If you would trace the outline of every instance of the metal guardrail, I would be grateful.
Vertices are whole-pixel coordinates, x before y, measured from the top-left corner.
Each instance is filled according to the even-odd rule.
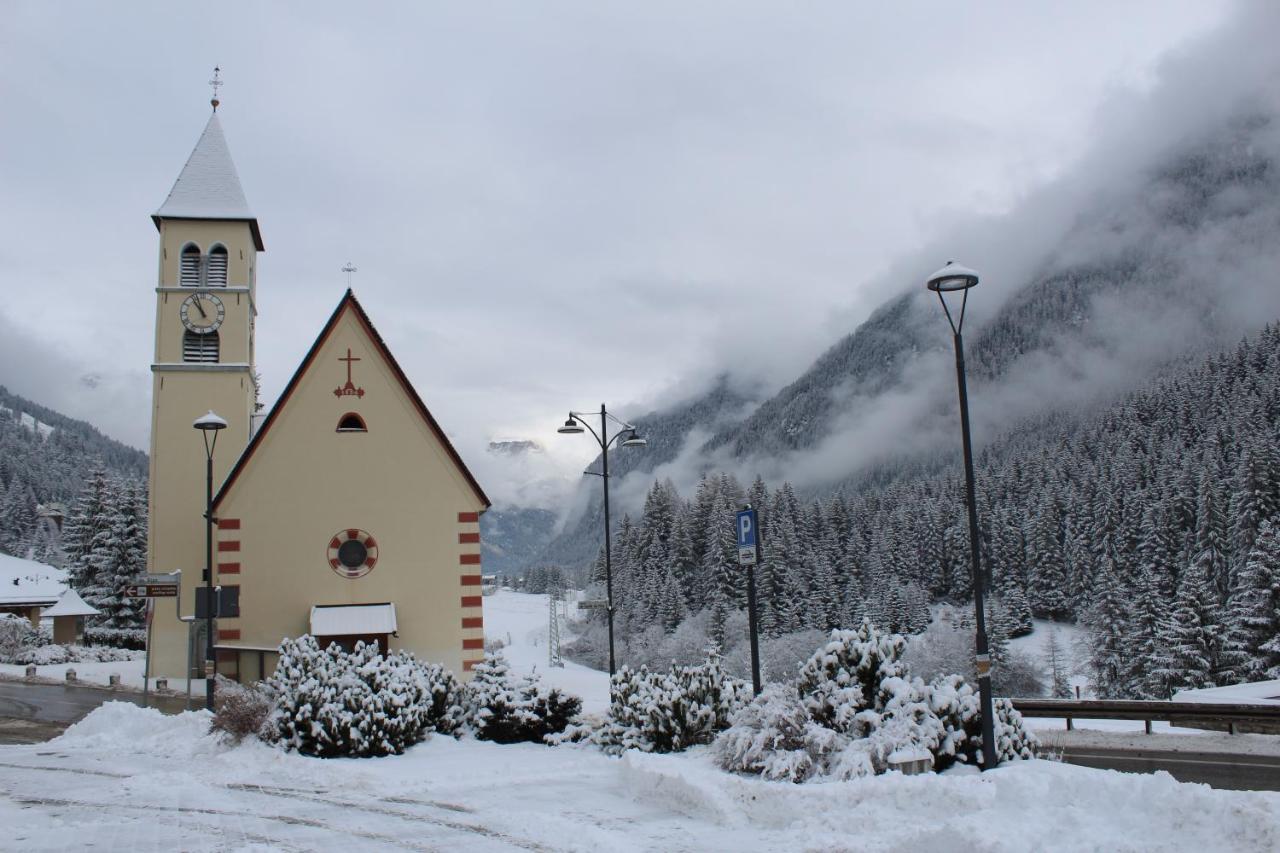
[[[1151,734],[1153,721],[1165,721],[1177,726],[1223,731],[1234,734],[1240,731],[1270,733],[1280,733],[1280,705],[1252,705],[1134,700],[1072,700],[1029,698],[1016,698],[1009,701],[1024,717],[1065,718],[1067,730],[1072,730],[1074,719],[1144,720],[1146,733]]]

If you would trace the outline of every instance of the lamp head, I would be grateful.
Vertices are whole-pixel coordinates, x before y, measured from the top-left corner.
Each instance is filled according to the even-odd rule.
[[[573,415],[571,414],[564,424],[556,430],[560,434],[580,434],[584,432],[584,428],[578,423]]]
[[[621,447],[636,447],[641,448],[647,446],[647,441],[636,432],[632,430],[631,434],[621,442]]]
[[[206,431],[215,431],[225,429],[228,425],[224,419],[211,410],[207,414],[197,419],[193,422],[193,427],[199,430]]]
[[[979,280],[978,272],[949,261],[946,265],[928,278],[925,286],[930,290],[936,292],[947,292],[967,290],[977,285]]]

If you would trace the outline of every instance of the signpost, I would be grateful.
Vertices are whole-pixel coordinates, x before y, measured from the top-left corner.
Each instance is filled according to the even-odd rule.
[[[755,566],[760,563],[761,548],[757,512],[749,505],[736,514],[736,527],[739,565],[747,567],[748,610],[752,669],[753,694],[759,695],[762,689],[760,672],[756,599]]]
[[[126,587],[125,593],[127,597],[142,598],[157,598],[178,597],[178,585],[174,583],[145,583]]]

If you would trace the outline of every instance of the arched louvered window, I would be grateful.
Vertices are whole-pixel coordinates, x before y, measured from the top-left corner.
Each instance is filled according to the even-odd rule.
[[[216,331],[203,334],[199,334],[188,330],[184,332],[183,345],[183,362],[217,363],[219,359],[219,336]]]
[[[227,286],[228,256],[227,249],[223,246],[219,245],[212,248],[206,262],[206,287],[223,287]]]
[[[355,413],[347,413],[341,418],[336,431],[339,432],[367,432],[367,426],[361,417]]]
[[[197,287],[201,286],[201,256],[199,247],[193,244],[188,244],[183,248],[180,263],[180,275],[179,280],[181,286]]]

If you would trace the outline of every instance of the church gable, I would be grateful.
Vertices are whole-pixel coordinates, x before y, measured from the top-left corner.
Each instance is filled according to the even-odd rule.
[[[428,466],[418,470],[424,476],[431,470],[448,476],[474,511],[484,511],[490,502],[395,360],[354,295],[349,289],[256,435],[246,449],[214,500],[218,508],[261,463],[259,455],[288,455],[301,469],[316,472],[345,466],[341,463],[357,458],[374,466],[379,458],[397,470],[415,461]]]

